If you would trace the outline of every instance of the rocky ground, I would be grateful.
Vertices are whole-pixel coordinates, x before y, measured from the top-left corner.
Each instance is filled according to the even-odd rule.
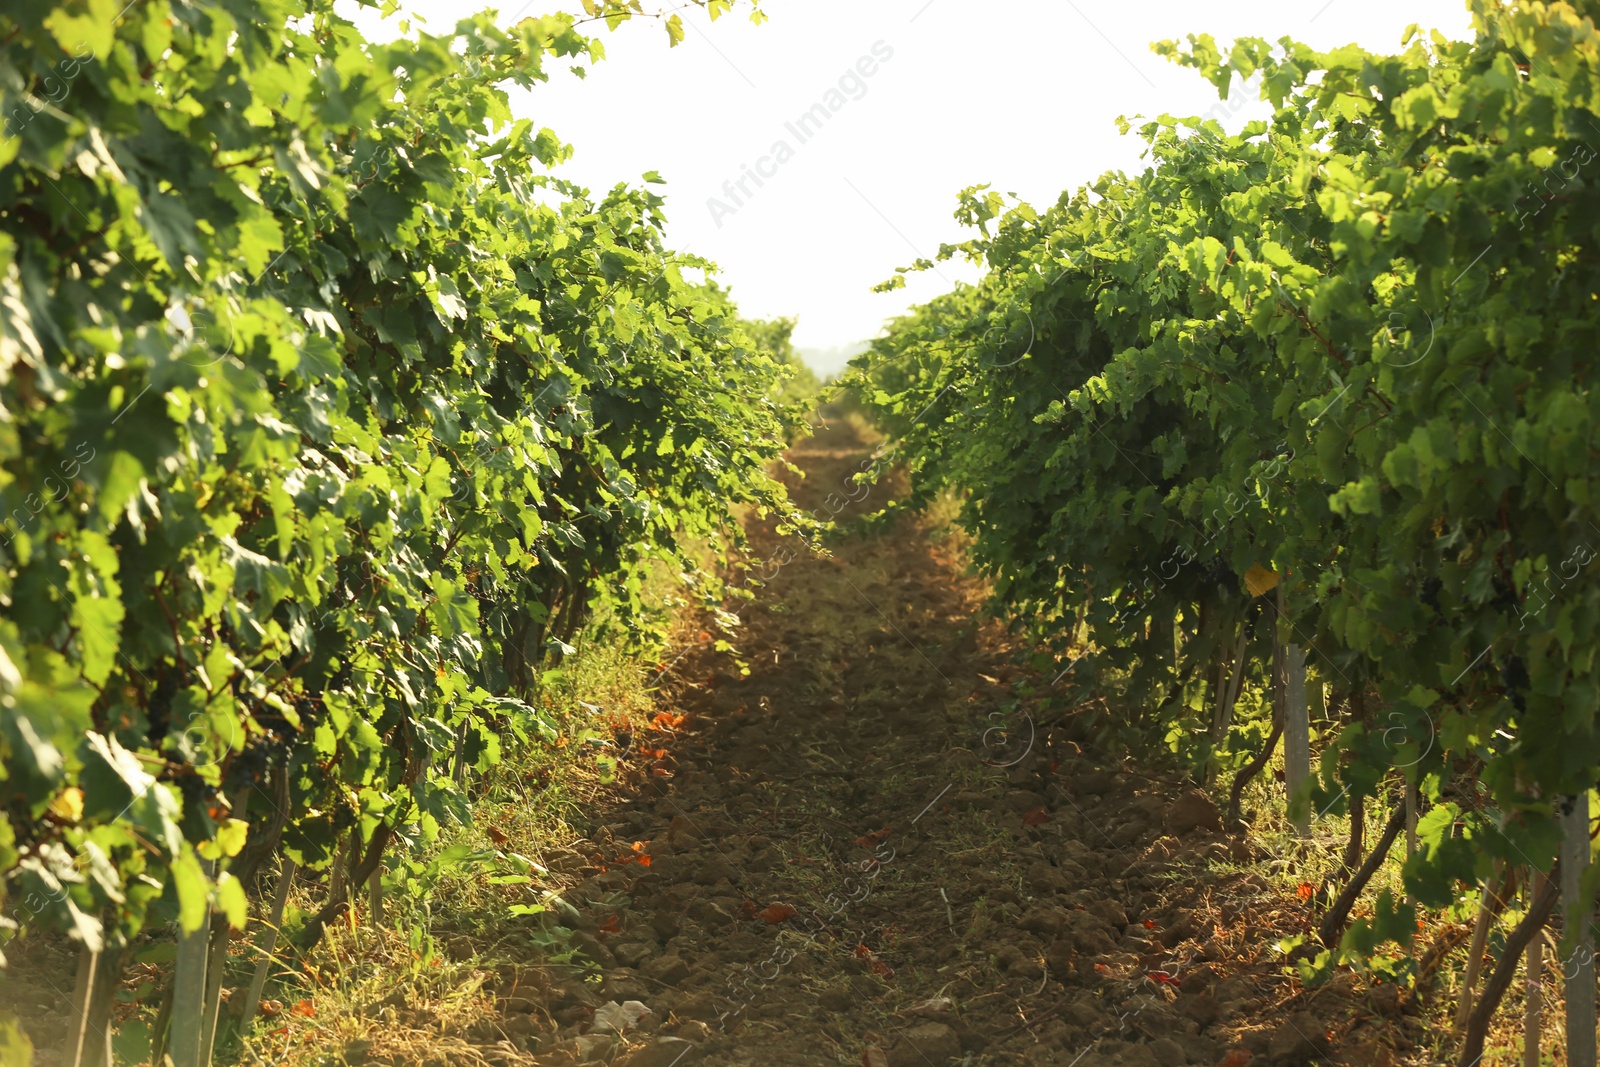
[[[889,533],[836,545],[832,558],[816,559],[759,525],[751,530],[767,581],[744,609],[738,648],[749,675],[706,645],[676,662],[665,685],[665,729],[634,740],[635,760],[649,760],[594,818],[599,830],[550,860],[565,876],[571,944],[597,971],[502,963],[495,971],[502,1020],[477,1026],[511,1059],[525,1048],[539,1064],[608,1059],[638,1067],[678,1064],[940,1066],[950,1063],[1150,1067],[1181,1064],[1312,1063],[1382,1064],[1413,1044],[1396,1022],[1393,989],[1357,992],[1349,975],[1311,992],[1286,977],[1274,940],[1309,927],[1309,909],[1246,867],[1265,858],[1241,837],[1228,837],[1204,793],[1092,758],[1068,721],[1051,724],[1038,693],[1047,684],[1020,673],[1001,628],[980,621],[981,589],[927,522],[906,521]],[[857,429],[835,424],[799,446],[792,457],[808,474],[794,489],[803,505],[825,515],[862,491],[847,480],[871,453]]]

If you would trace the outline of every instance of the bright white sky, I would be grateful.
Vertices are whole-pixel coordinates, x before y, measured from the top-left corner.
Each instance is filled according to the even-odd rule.
[[[1224,43],[1238,36],[1293,37],[1322,49],[1354,41],[1370,49],[1394,51],[1408,23],[1465,37],[1470,25],[1464,0],[987,0],[767,0],[768,24],[754,28],[742,12],[711,23],[702,12],[690,15],[686,42],[669,50],[665,30],[653,21],[637,21],[603,36],[609,56],[582,80],[562,72],[536,91],[515,94],[512,108],[576,146],[564,175],[598,191],[656,169],[665,177],[672,245],[715,260],[745,315],[798,317],[796,344],[816,351],[873,338],[885,320],[974,273],[971,267],[942,265],[940,274],[913,275],[907,290],[875,295],[870,288],[901,266],[966,236],[952,217],[958,190],[984,182],[1042,206],[1109,169],[1137,169],[1140,143],[1116,131],[1117,115],[1204,114],[1218,103],[1209,83],[1149,52],[1149,42],[1207,31]],[[845,81],[842,106],[804,142],[785,126],[826,98],[876,45],[880,57],[871,75]],[[401,0],[437,34],[485,4],[479,0]],[[723,189],[771,154],[777,141],[787,142],[793,158],[767,160],[761,188],[748,178],[738,206]],[[555,0],[510,0],[500,7],[502,25],[532,13],[580,7]],[[373,38],[394,36],[395,26],[351,5],[349,11]],[[838,358],[812,352],[826,372]],[[712,196],[733,210],[712,212]]]

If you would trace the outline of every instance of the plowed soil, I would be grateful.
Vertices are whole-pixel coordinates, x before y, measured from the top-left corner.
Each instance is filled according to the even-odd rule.
[[[1319,990],[1301,991],[1268,944],[1308,927],[1309,909],[1241,866],[1262,859],[1243,839],[1224,836],[1211,801],[1189,788],[1091,757],[1069,720],[1051,723],[1041,700],[1050,680],[1027,677],[1000,626],[981,620],[983,590],[930,520],[905,519],[891,532],[836,544],[830,558],[815,558],[760,523],[750,529],[762,584],[743,608],[737,651],[749,674],[705,645],[680,658],[663,681],[664,708],[682,723],[635,745],[671,744],[667,770],[619,791],[596,819],[602,828],[566,855],[574,944],[597,969],[586,983],[551,966],[499,967],[505,1059],[526,1048],[540,1065],[590,1060],[659,1067],[673,1064],[938,1067],[948,1064],[1137,1065],[1398,1062],[1391,1048],[1413,1049],[1390,989],[1358,993],[1348,974]],[[826,426],[790,453],[806,476],[791,487],[803,507],[845,518],[882,503],[849,482],[872,454],[860,431],[846,423]],[[613,863],[640,841],[648,861]],[[618,1007],[649,1008],[632,1026]]]

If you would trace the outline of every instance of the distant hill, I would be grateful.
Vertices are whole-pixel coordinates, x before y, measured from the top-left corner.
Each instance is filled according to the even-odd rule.
[[[806,347],[797,346],[796,350],[805,363],[818,375],[825,378],[832,377],[838,374],[852,357],[865,351],[869,346],[869,342],[861,341],[845,345],[822,348]]]

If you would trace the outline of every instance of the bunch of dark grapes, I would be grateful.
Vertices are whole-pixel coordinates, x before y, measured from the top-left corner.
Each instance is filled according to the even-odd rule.
[[[1231,568],[1223,557],[1215,556],[1207,563],[1202,577],[1205,584],[1216,588],[1225,595],[1236,593],[1238,589],[1238,582]]]
[[[1442,615],[1442,610],[1439,599],[1443,586],[1442,580],[1437,577],[1429,577],[1421,583],[1419,594],[1419,600],[1437,615]]]
[[[1507,658],[1500,668],[1499,676],[1502,687],[1516,710],[1520,713],[1525,711],[1525,693],[1530,681],[1526,666],[1520,658],[1514,654]]]

